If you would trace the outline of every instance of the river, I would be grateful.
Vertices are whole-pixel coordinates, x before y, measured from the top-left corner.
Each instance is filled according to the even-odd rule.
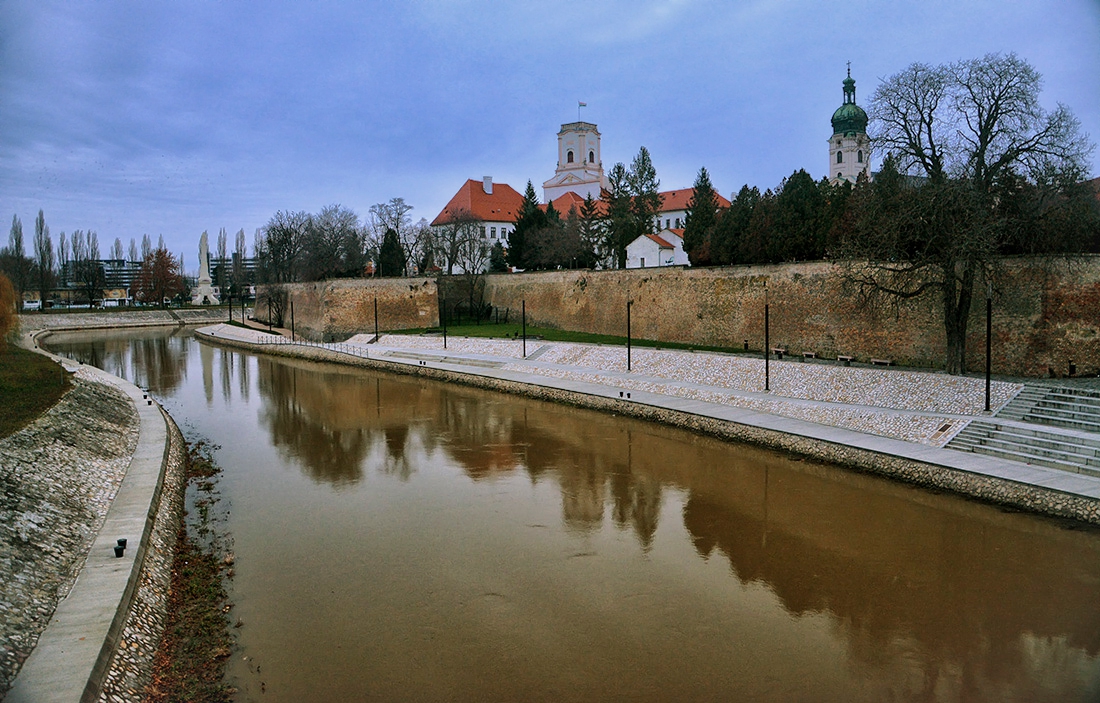
[[[802,701],[1100,701],[1100,531],[1013,512],[762,449],[727,443],[651,423],[468,388],[338,366],[270,358],[209,346],[184,333],[146,331],[52,338],[51,350],[101,367],[151,390],[189,437],[214,442],[236,562],[231,590],[240,641],[227,673],[245,701],[652,701],[695,700]]]

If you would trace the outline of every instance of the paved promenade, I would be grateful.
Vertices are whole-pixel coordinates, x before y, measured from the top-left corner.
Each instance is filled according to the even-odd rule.
[[[816,360],[770,361],[770,391],[764,391],[764,361],[743,356],[634,348],[629,373],[624,347],[527,340],[525,358],[522,340],[449,338],[445,350],[441,336],[384,335],[373,344],[373,335],[359,335],[339,344],[302,344],[258,331],[218,324],[197,331],[198,336],[275,353],[389,368],[523,392],[521,386],[551,392],[539,395],[664,421],[726,437],[763,443],[851,465],[857,468],[1035,511],[1100,523],[1100,478],[943,448],[946,443],[973,420],[984,418],[984,379],[927,372],[851,367]],[[994,414],[1022,390],[1023,384],[994,381],[991,391]]]
[[[0,615],[0,639],[3,645],[0,692],[5,701],[141,700],[163,618],[143,606],[166,597],[173,544],[161,536],[166,530],[174,541],[181,503],[182,438],[156,405],[146,400],[140,388],[98,369],[63,360],[63,365],[74,374],[74,387],[56,406],[26,428],[0,442],[6,489],[4,531],[9,533],[0,566],[4,608]],[[131,648],[136,640],[143,645],[144,661],[117,655],[120,648]],[[122,558],[115,557],[114,548],[120,537],[128,541]],[[166,470],[173,487],[164,497]]]

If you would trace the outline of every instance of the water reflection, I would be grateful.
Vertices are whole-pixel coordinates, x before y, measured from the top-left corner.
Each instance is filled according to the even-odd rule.
[[[58,333],[49,338],[48,345],[51,350],[80,362],[102,368],[139,386],[161,395],[171,395],[186,379],[189,355],[193,351],[188,332],[160,328],[142,331],[142,336],[135,339],[135,332],[124,330],[105,330],[97,332],[94,340],[88,341],[83,335],[74,333]]]
[[[445,673],[473,691],[480,681],[517,682],[497,699],[554,698],[519,694],[555,690],[560,698],[673,699],[690,690],[700,698],[758,700],[1091,700],[1100,693],[1100,533],[1081,530],[756,449],[736,446],[653,425],[459,387],[300,362],[252,357],[167,336],[126,342],[101,340],[70,350],[121,375],[146,378],[156,392],[186,396],[188,368],[202,414],[221,403],[239,416],[257,389],[256,423],[240,441],[274,445],[297,480],[316,490],[306,509],[281,492],[264,496],[281,507],[254,520],[292,520],[311,551],[296,552],[290,534],[279,546],[281,558],[239,547],[243,572],[266,558],[291,592],[288,609],[255,615],[256,619],[280,623],[264,656],[273,659],[303,594],[320,589],[310,607],[324,610],[329,593],[354,592],[354,607],[336,600],[328,621],[319,613],[287,637],[296,642],[323,627],[342,630],[341,646],[355,652],[335,687],[385,699],[452,698],[416,678],[428,659],[454,663]],[[320,541],[330,550],[346,531],[355,545],[292,577],[290,564],[309,563]],[[340,658],[331,646],[293,675],[322,686],[307,670]],[[339,522],[339,497],[378,501]],[[561,664],[559,671],[526,658],[523,671],[505,666],[529,650]],[[270,477],[263,467],[249,467],[241,499]],[[519,508],[477,501],[479,496],[504,496]],[[561,619],[557,630],[537,629],[549,613]],[[594,556],[584,564],[559,557],[561,553]],[[255,598],[275,585],[259,576]],[[388,676],[398,680],[393,689],[372,688]],[[329,506],[322,521],[312,515],[318,505]],[[516,521],[492,521],[511,509]],[[450,630],[457,641],[440,644]]]

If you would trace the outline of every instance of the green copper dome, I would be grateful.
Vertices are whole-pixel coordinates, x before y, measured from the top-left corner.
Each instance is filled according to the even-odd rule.
[[[843,81],[844,102],[834,113],[831,120],[834,134],[841,134],[845,135],[861,133],[865,133],[868,120],[867,114],[862,108],[855,104],[855,80],[851,78],[849,67],[848,77]]]
[[[835,111],[831,119],[834,134],[846,134],[865,133],[868,121],[868,116],[862,108],[853,103],[845,103]]]

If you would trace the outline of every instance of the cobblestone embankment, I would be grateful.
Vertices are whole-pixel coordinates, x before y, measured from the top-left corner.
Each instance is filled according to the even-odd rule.
[[[0,484],[3,488],[0,503],[0,694],[5,693],[51,618],[58,602],[69,593],[128,467],[136,445],[139,428],[138,418],[130,400],[115,388],[90,380],[86,370],[78,370],[73,379],[73,387],[56,405],[28,427],[0,441]]]

